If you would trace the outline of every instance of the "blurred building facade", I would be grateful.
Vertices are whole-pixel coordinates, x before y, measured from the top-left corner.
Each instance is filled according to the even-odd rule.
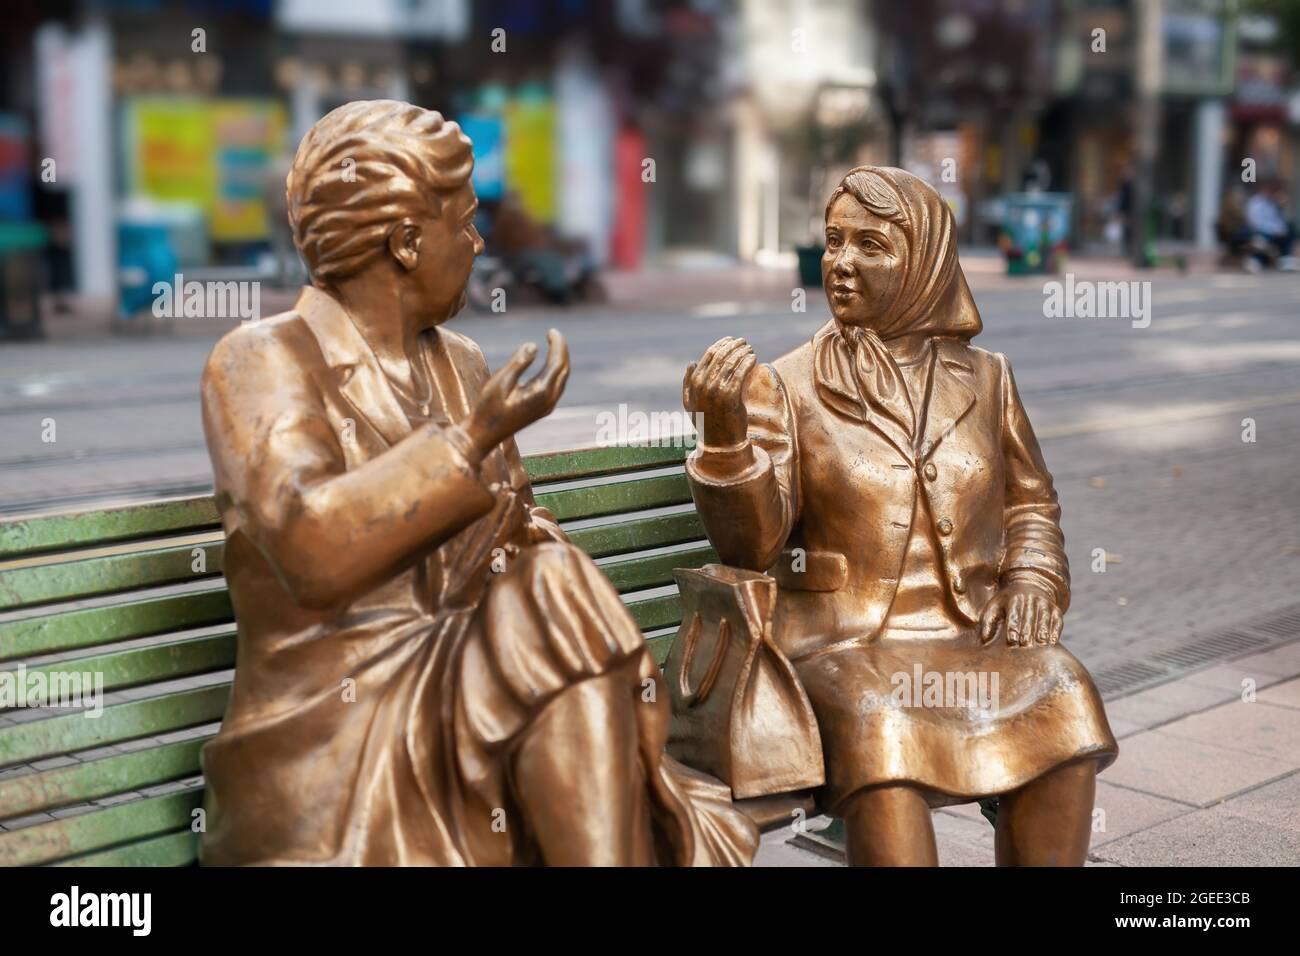
[[[66,209],[76,287],[85,292],[109,293],[119,281],[121,224],[136,216],[166,216],[179,265],[247,267],[265,254],[282,215],[272,196],[297,139],[326,111],[353,98],[393,97],[438,109],[461,122],[477,144],[476,186],[486,201],[515,201],[537,224],[585,242],[597,264],[623,268],[684,254],[778,263],[819,240],[822,205],[841,173],[861,162],[902,164],[931,180],[951,202],[966,242],[993,241],[1000,198],[1031,186],[1072,196],[1075,246],[1114,244],[1116,223],[1126,215],[1144,123],[1155,116],[1158,158],[1148,223],[1156,236],[1210,246],[1218,201],[1250,158],[1260,179],[1276,173],[1295,182],[1300,98],[1275,17],[1232,0],[545,0],[61,0],[20,2],[7,26],[0,114],[0,157],[30,172],[12,191],[48,201],[0,203],[0,217]],[[1146,68],[1158,79],[1157,110],[1139,113],[1139,77]],[[1158,63],[1139,42],[1141,22],[1157,23]],[[56,177],[41,177],[45,159],[55,160]]]

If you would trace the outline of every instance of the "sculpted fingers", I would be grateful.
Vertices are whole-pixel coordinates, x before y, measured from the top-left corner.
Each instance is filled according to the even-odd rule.
[[[742,341],[739,346],[728,353],[727,357],[718,364],[717,373],[717,383],[719,388],[732,392],[738,391],[737,384],[738,373],[747,361],[751,367],[755,359],[752,349]],[[738,378],[743,382],[743,375]]]
[[[1058,644],[1060,640],[1063,627],[1063,616],[1057,608],[1053,607],[1050,626],[1049,643],[1053,645]]]
[[[558,400],[568,379],[570,368],[569,354],[566,341],[561,333],[554,328],[548,331],[548,358],[542,374],[546,383],[546,389],[553,402]]]
[[[515,388],[521,375],[534,359],[537,353],[537,347],[535,343],[526,343],[520,346],[498,373],[501,377],[499,383],[503,391],[508,393]]]
[[[1006,628],[1008,645],[1015,646],[1021,643],[1021,630],[1024,618],[1024,605],[1023,596],[1015,594],[1010,597],[1007,613],[1007,619]]]
[[[756,356],[751,352],[742,357],[741,361],[731,373],[729,381],[731,391],[737,395],[742,393],[747,380],[757,363]]]
[[[1052,628],[1052,616],[1054,609],[1048,600],[1043,599],[1038,610],[1034,634],[1036,643],[1042,645],[1049,645]]]
[[[979,634],[981,642],[986,644],[994,638],[998,626],[1005,614],[1005,607],[1000,595],[995,595],[987,604],[981,616],[979,628]]]

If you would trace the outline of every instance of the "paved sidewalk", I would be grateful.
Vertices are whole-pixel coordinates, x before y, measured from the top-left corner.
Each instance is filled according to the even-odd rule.
[[[1272,649],[1200,670],[1159,686],[1105,702],[1107,713],[1120,744],[1120,758],[1099,777],[1089,866],[1217,866],[1300,865],[1300,639]],[[993,831],[973,804],[935,812],[934,821],[941,865],[993,866]],[[755,863],[760,866],[843,866],[842,855],[792,846],[789,828],[767,834]],[[829,822],[822,818],[808,823],[811,831]]]

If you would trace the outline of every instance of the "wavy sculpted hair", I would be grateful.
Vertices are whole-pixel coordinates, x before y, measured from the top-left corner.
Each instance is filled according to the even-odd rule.
[[[324,286],[353,275],[383,254],[390,229],[403,218],[441,214],[441,197],[455,192],[469,181],[473,163],[471,143],[455,122],[445,121],[440,113],[395,100],[355,101],[335,109],[318,121],[299,144],[286,184],[288,213],[296,244],[316,284]]]
[[[908,216],[894,191],[884,179],[870,167],[860,166],[849,171],[829,198],[825,209],[824,218],[828,219],[831,208],[837,198],[844,194],[850,195],[865,209],[884,220],[903,226],[908,225]]]

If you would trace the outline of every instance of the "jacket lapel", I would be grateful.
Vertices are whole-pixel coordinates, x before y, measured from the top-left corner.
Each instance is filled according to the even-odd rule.
[[[960,343],[950,339],[941,339],[936,342],[938,352],[933,369],[929,401],[926,409],[924,436],[920,454],[922,460],[928,458],[937,446],[952,430],[975,402],[975,393],[970,384],[973,368]]]
[[[390,445],[395,444],[411,432],[410,424],[379,365],[376,357],[340,304],[326,293],[310,286],[304,288],[295,307],[295,312],[300,315],[316,339],[326,362],[338,377],[340,392],[355,409]]]

